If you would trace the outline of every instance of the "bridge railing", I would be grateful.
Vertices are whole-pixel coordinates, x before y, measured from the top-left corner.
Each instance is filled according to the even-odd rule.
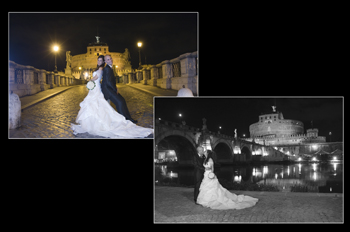
[[[51,71],[47,71],[43,69],[37,69],[31,66],[21,65],[16,63],[12,61],[9,61],[9,90],[16,94],[20,97],[28,95],[32,95],[41,91],[42,91],[59,86],[63,86],[74,85],[74,77],[70,75],[67,75],[62,72],[55,73]]]
[[[194,132],[199,132],[202,130],[199,128],[191,126],[181,123],[172,122],[161,119],[162,120],[156,119],[156,125],[159,124],[167,126],[174,128],[180,128],[178,129],[188,130]],[[206,131],[206,133],[207,133],[214,136],[219,137],[217,138],[229,139],[233,140],[234,138],[235,137],[219,133],[218,132]]]
[[[198,128],[186,125],[185,125],[182,123],[171,122],[169,121],[156,119],[155,122],[156,125],[160,125],[159,124],[171,127],[172,128],[180,128],[186,130],[192,131],[193,132],[197,132],[201,130]]]
[[[142,69],[128,70],[130,71],[118,73],[118,75],[123,75],[123,83],[142,83],[146,85],[150,85],[159,87],[165,89],[170,89],[177,90],[181,89],[185,84],[185,87],[191,89],[194,95],[197,95],[198,68],[198,53],[196,50],[195,52],[182,54],[180,56],[170,60],[165,60],[160,63],[155,65],[151,64],[142,65]],[[128,76],[129,73],[134,73],[136,74],[135,78],[130,79]]]

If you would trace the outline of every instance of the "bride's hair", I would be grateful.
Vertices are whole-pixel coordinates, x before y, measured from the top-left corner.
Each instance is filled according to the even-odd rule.
[[[97,65],[97,67],[95,71],[97,71],[100,67],[104,67],[105,65],[104,55],[100,55],[98,58],[98,59],[101,58],[102,58],[103,62],[101,65]]]

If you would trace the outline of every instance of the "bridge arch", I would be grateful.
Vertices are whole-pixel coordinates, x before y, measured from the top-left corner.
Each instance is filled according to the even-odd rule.
[[[233,152],[231,144],[227,141],[222,139],[218,139],[213,145],[212,148],[216,155],[217,161],[219,163],[232,163],[233,158],[232,154]]]
[[[182,133],[177,133],[174,131],[172,131],[176,133],[164,133],[161,135],[157,136],[157,138],[155,141],[155,145],[157,145],[158,150],[174,150],[179,164],[182,165],[191,165],[192,163],[193,157],[196,153],[196,146],[193,139],[191,137],[187,136]]]
[[[246,161],[251,161],[252,157],[252,153],[250,148],[248,146],[244,146],[242,147],[241,148],[241,155],[243,155],[243,160]]]

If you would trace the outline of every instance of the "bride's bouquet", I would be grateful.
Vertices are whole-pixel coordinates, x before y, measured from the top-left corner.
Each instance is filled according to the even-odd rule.
[[[89,81],[86,86],[88,88],[86,89],[93,90],[96,86],[96,85],[94,81]]]
[[[215,178],[215,174],[212,172],[211,171],[208,175],[208,178],[213,179]]]

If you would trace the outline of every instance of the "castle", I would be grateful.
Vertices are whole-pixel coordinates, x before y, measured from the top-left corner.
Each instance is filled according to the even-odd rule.
[[[131,70],[130,57],[130,53],[126,47],[124,53],[114,52],[109,51],[109,47],[106,43],[99,40],[100,36],[96,36],[96,42],[89,43],[87,47],[87,53],[72,56],[69,51],[66,52],[66,56],[67,66],[65,70],[65,74],[74,76],[75,79],[82,79],[87,80],[91,78],[93,73],[97,66],[97,60],[99,55],[105,55],[110,54],[113,60],[113,69],[115,74],[120,75],[124,72]]]
[[[290,145],[312,143],[321,143],[326,142],[326,137],[322,136],[318,136],[318,129],[314,128],[308,129],[306,134],[304,134],[304,126],[302,122],[297,120],[288,119],[284,119],[282,112],[275,111],[277,107],[273,106],[273,111],[266,113],[260,115],[258,123],[251,124],[249,128],[250,134],[250,138],[245,139],[248,141],[253,141],[260,144],[264,145],[273,146]]]

